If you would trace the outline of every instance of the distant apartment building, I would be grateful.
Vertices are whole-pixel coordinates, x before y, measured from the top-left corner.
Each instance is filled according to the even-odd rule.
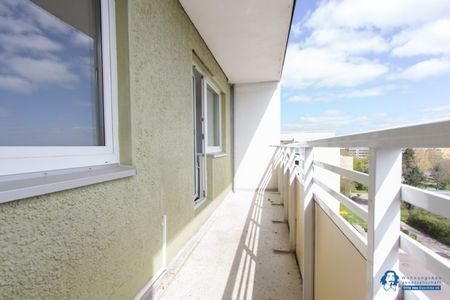
[[[345,156],[350,156],[356,158],[364,158],[368,157],[369,153],[369,149],[367,148],[361,147],[349,147],[351,148],[347,148],[343,149],[346,154]]]

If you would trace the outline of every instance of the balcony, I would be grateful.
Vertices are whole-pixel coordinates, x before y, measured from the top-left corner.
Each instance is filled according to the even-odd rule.
[[[10,40],[3,49],[1,99],[12,99],[0,107],[0,132],[11,138],[10,143],[1,139],[0,162],[0,299],[150,299],[384,299],[389,298],[424,299],[433,292],[383,290],[379,276],[386,270],[402,270],[402,258],[408,255],[409,263],[439,277],[446,296],[450,277],[449,262],[400,232],[400,199],[448,218],[450,214],[450,198],[401,184],[401,148],[406,147],[450,147],[450,122],[444,122],[280,146],[280,82],[295,4],[294,0],[263,1],[135,0],[55,1],[22,0],[1,2],[2,35]],[[370,175],[343,169],[339,164],[339,147],[370,147]],[[49,137],[59,136],[72,142],[74,136],[61,133],[59,123],[64,118],[71,133],[87,130],[106,139],[97,145],[36,142],[38,126]],[[340,175],[369,185],[368,208],[361,206],[339,193]],[[367,234],[356,230],[338,214],[341,202],[368,223]],[[85,68],[92,80],[76,80],[84,77],[85,60],[73,51],[86,49],[94,67]],[[89,91],[92,98],[88,105],[73,93],[77,89]],[[41,67],[45,62],[72,76],[60,76]],[[59,120],[48,128],[43,120]],[[15,127],[20,118],[27,128]],[[78,36],[89,42],[79,46]],[[87,120],[98,122],[96,131]],[[18,48],[14,57],[9,46]],[[79,114],[80,124],[71,118]],[[27,134],[17,139],[15,132]]]
[[[254,192],[238,192],[227,197],[171,266],[154,291],[153,299],[293,299],[301,299],[301,279],[294,254],[290,250],[288,229],[283,219],[283,210],[279,193],[260,191]],[[141,299],[151,299],[150,295],[146,295]]]
[[[402,147],[450,147],[450,122],[441,122],[312,141],[306,143],[277,146],[272,165],[273,173],[267,172],[261,188],[255,192],[236,192],[225,200],[173,264],[152,292],[157,299],[436,299],[432,291],[403,291],[401,287],[386,291],[379,280],[387,270],[397,270],[398,276],[403,277],[402,271],[405,260],[423,275],[439,277],[441,297],[450,291],[450,261],[440,256],[400,231],[400,200],[405,201],[445,217],[450,218],[450,197],[401,184]],[[340,147],[369,147],[369,175],[340,167],[338,162]],[[340,175],[369,186],[369,200],[367,209],[339,192],[339,179]],[[368,224],[367,234],[361,233],[348,223],[339,213],[339,203],[344,204]],[[264,182],[268,182],[271,176],[278,177],[278,191],[266,191]],[[151,294],[146,294],[143,299],[150,298]]]

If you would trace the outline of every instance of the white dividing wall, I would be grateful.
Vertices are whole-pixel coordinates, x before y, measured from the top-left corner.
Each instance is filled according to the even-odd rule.
[[[260,185],[264,185],[268,189],[277,189],[277,175],[271,161],[277,148],[271,146],[280,144],[280,93],[279,82],[268,82],[266,83],[238,84],[234,86],[234,190],[253,190],[259,188]]]

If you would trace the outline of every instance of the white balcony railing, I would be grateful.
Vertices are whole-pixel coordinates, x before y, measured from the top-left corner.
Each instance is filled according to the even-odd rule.
[[[335,300],[342,294],[347,299],[428,299],[421,291],[403,291],[399,287],[395,292],[384,290],[380,280],[386,270],[394,270],[399,273],[399,249],[406,251],[417,264],[440,278],[442,282],[450,285],[450,262],[400,231],[400,204],[402,200],[444,217],[450,218],[450,197],[402,184],[402,149],[407,147],[418,148],[450,148],[450,121],[445,121],[324,139],[312,141],[302,144],[291,144],[278,147],[275,163],[278,167],[279,187],[285,208],[285,216],[289,223],[292,247],[296,252],[303,278],[303,300],[326,298],[326,290],[330,288]],[[369,147],[369,175],[340,167],[328,151],[344,147]],[[339,192],[339,175],[369,186],[367,209]],[[339,213],[339,203],[342,203],[368,224],[367,233],[363,234],[348,223]],[[345,280],[338,277],[347,270],[330,270],[334,265],[338,268],[347,266],[354,272],[348,280],[355,281],[347,286]],[[343,240],[328,235],[334,230],[333,225],[345,238],[342,247],[338,246]],[[348,259],[349,252],[354,254],[355,263],[350,262],[342,263],[338,260]],[[351,289],[353,283],[357,285],[359,279],[363,289]],[[327,273],[322,272],[325,263],[320,260],[327,260],[328,268]],[[324,221],[324,214],[332,223]],[[324,254],[330,255],[334,256],[330,260]]]

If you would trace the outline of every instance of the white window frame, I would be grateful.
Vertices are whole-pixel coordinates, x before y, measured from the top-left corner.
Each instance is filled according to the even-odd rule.
[[[117,87],[117,68],[115,20],[115,0],[100,0],[101,12],[102,50],[104,121],[105,141],[105,146],[34,146],[28,147],[4,146],[0,147],[0,176],[63,169],[102,165],[115,164],[119,163],[118,120]]]
[[[211,154],[218,153],[222,152],[222,98],[220,90],[213,84],[208,80],[204,78],[204,100],[203,98],[204,104],[205,127],[205,140],[206,154]],[[219,136],[218,138],[219,142],[219,146],[208,146],[208,109],[207,92],[208,86],[215,92],[217,92],[219,104],[218,102],[219,110],[218,115],[219,121],[218,119],[219,127]]]

